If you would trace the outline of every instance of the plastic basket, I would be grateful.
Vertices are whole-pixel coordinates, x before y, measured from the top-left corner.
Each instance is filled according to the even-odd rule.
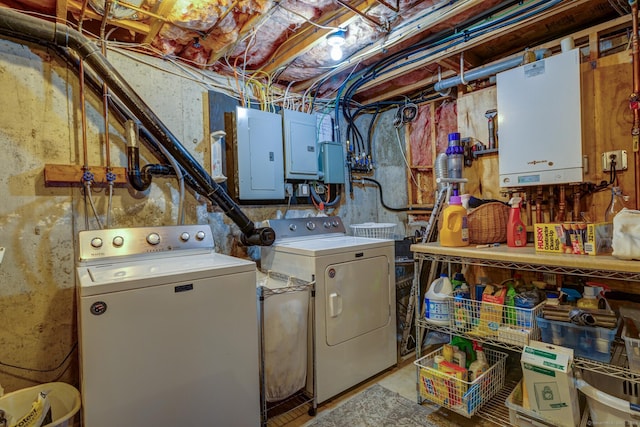
[[[440,371],[434,368],[434,360],[436,356],[442,355],[442,346],[441,348],[415,361],[414,364],[419,367],[419,387],[422,398],[449,409],[469,418],[473,415],[499,391],[504,385],[507,354],[494,350],[485,348],[484,353],[490,366],[488,370],[471,382],[456,377]]]
[[[536,322],[536,317],[541,316],[544,302],[530,309],[515,307],[475,300],[450,297],[448,297],[450,325],[453,330],[464,334],[481,338],[488,338],[501,342],[523,346],[528,344],[530,340],[537,340],[540,336],[540,331]]]
[[[543,416],[531,410],[525,409],[523,406],[523,394],[522,389],[523,385],[522,381],[520,381],[505,401],[505,404],[509,410],[509,420],[511,425],[521,427],[554,427],[558,424],[552,420],[545,419]]]
[[[353,235],[358,237],[362,237],[384,239],[394,239],[394,231],[397,224],[389,223],[377,223],[369,222],[371,223],[355,224],[349,226],[353,231]]]
[[[42,427],[66,427],[79,426],[80,424],[77,414],[81,406],[81,399],[79,391],[71,385],[63,382],[52,382],[18,390],[6,394],[0,398],[0,408],[13,417],[14,421],[28,412],[40,392],[46,392],[49,399],[53,421]]]
[[[627,334],[627,329],[625,325],[622,331],[622,338],[624,339],[627,356],[628,359],[629,369],[635,372],[640,372],[640,339],[628,337]]]

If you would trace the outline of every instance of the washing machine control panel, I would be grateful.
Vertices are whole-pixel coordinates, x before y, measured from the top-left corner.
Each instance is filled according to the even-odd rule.
[[[209,225],[182,225],[180,226],[166,226],[111,229],[80,231],[79,236],[79,259],[82,261],[134,255],[142,255],[151,253],[192,250],[214,250],[214,243],[212,233]]]
[[[314,237],[321,237],[329,234],[333,235],[338,234],[346,235],[346,230],[340,217],[314,217],[300,218],[280,219],[268,220],[269,226],[276,232],[276,239],[303,238]]]

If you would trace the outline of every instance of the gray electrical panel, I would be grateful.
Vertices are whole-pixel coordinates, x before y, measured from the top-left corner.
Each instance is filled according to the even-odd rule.
[[[318,178],[317,145],[317,120],[315,115],[296,111],[283,109],[282,113],[284,133],[285,175],[285,179],[292,179],[313,180]]]
[[[321,178],[322,181],[327,184],[344,184],[345,180],[345,164],[343,148],[340,143],[332,142],[321,142],[319,145],[320,149],[320,153],[318,158]]]
[[[280,115],[268,112],[240,107],[236,107],[237,160],[238,168],[238,195],[240,200],[257,200],[284,199],[284,167],[282,137],[282,119]]]

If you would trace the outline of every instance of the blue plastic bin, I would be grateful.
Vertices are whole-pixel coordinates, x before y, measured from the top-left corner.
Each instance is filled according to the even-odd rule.
[[[581,326],[567,322],[548,320],[538,316],[536,319],[541,332],[542,341],[556,345],[572,348],[575,356],[594,360],[605,363],[609,363],[611,359],[611,345],[616,335],[617,328],[611,329],[601,327]]]

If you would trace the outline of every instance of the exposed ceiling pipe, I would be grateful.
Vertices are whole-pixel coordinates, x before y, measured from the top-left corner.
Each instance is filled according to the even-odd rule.
[[[491,64],[487,66],[478,68],[465,72],[463,76],[456,76],[439,81],[434,86],[434,90],[437,92],[442,92],[447,89],[476,80],[489,77],[503,71],[522,65],[524,60],[524,56],[519,56],[497,63]],[[546,49],[540,49],[535,51],[536,60],[542,59],[548,50]]]
[[[62,24],[49,22],[38,18],[32,17],[8,8],[0,8],[0,35],[54,47],[68,47],[81,57],[108,86],[112,91],[137,118],[142,124],[193,179],[197,185],[196,191],[200,192],[221,208],[225,213],[242,231],[242,242],[247,245],[271,245],[275,239],[275,232],[269,227],[256,228],[254,224],[224,190],[210,176],[144,102],[110,63],[103,56],[97,46],[77,31]]]

